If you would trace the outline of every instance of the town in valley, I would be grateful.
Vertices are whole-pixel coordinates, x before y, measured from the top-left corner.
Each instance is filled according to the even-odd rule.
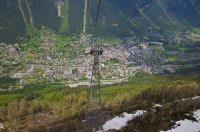
[[[11,86],[7,89],[0,89],[2,91],[21,88],[26,84],[59,82],[71,87],[75,87],[79,85],[90,85],[91,72],[92,68],[92,62],[93,58],[90,53],[92,43],[89,35],[78,37],[73,40],[64,42],[60,42],[56,36],[46,29],[41,35],[30,44],[29,43],[17,44],[10,44],[0,43],[0,67],[1,77],[9,76],[11,78],[18,79],[17,83],[13,86]],[[119,39],[119,38],[106,39],[98,38],[99,44],[103,49],[103,53],[100,57],[100,67],[101,83],[104,84],[120,83],[129,80],[127,79],[139,71],[142,71],[149,74],[175,73],[180,69],[185,67],[186,68],[198,66],[200,61],[200,47],[196,47],[195,51],[190,52],[190,47],[194,47],[200,36],[190,32],[186,32],[182,35],[177,35],[175,32],[174,35],[170,35],[166,38],[162,35],[156,35],[159,41],[151,41],[147,36],[142,39],[135,36],[128,38]]]

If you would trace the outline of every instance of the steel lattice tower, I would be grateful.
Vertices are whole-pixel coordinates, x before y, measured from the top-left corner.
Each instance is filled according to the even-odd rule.
[[[93,63],[91,80],[90,84],[90,88],[88,94],[88,99],[86,111],[86,116],[84,126],[84,132],[94,132],[99,131],[103,132],[103,116],[101,100],[100,83],[99,63],[99,56],[102,55],[103,51],[102,48],[94,47],[93,47],[90,54],[94,56]]]

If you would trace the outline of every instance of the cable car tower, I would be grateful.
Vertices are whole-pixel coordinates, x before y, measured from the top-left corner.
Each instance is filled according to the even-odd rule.
[[[101,44],[100,45],[97,39],[95,42],[93,38],[96,30],[96,29],[99,12],[100,8],[101,0],[98,0],[98,7],[96,15],[96,21],[95,21],[92,39],[93,43],[90,54],[93,55],[92,73],[89,91],[88,94],[88,100],[86,108],[86,115],[84,125],[84,132],[104,132],[103,127],[104,116],[105,118],[106,116],[104,113],[101,101],[100,81],[99,59],[100,55],[102,55],[103,51]],[[133,19],[138,12],[141,11],[142,7],[145,6],[148,1],[149,0],[145,0],[145,1],[142,5],[135,13],[132,18],[129,19],[122,28],[132,19]],[[158,0],[154,0],[154,1],[144,12],[144,13],[150,9]],[[87,7],[87,4],[88,0],[85,0],[85,7]],[[85,25],[83,31],[84,33],[85,31]],[[108,110],[108,115],[110,114]],[[86,12],[86,10],[83,11]],[[84,17],[86,17],[85,14]],[[85,21],[84,24],[86,23]]]
[[[96,39],[95,41],[94,38],[93,39],[96,29],[97,22],[100,8],[101,0],[99,0],[98,5],[98,7],[96,17],[95,25],[92,36],[92,47],[90,53],[92,56],[93,54],[92,72],[90,84],[90,87],[88,93],[88,100],[86,108],[86,115],[84,125],[84,132],[97,132],[95,131],[103,132],[103,116],[101,99],[100,82],[100,77],[99,62],[99,58],[101,54],[102,56],[103,50],[101,47],[101,43]]]
[[[93,61],[91,81],[90,83],[90,87],[88,95],[88,99],[86,111],[86,115],[84,127],[84,132],[88,132],[99,131],[103,132],[103,117],[102,108],[101,99],[100,82],[99,65],[99,56],[102,55],[103,49],[99,47],[93,47],[91,50],[91,55],[93,55],[94,56]]]

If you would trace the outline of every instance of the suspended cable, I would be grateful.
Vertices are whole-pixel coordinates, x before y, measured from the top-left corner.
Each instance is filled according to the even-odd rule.
[[[153,3],[142,13],[145,14],[155,3],[159,0],[155,0],[154,3]]]
[[[94,29],[92,34],[94,37],[95,34],[97,25],[99,14],[101,4],[101,0],[99,0],[98,5],[98,9],[97,10],[95,22]]]
[[[128,19],[124,25],[123,25],[121,29],[123,29],[129,21],[133,19],[139,11],[142,11],[140,10],[144,7],[142,6],[146,6],[144,5],[149,1],[147,0],[141,5],[141,6],[133,15],[132,17]]]
[[[95,36],[97,26],[99,14],[101,5],[101,0],[99,0],[98,3],[98,8],[96,14],[95,22],[92,35],[92,41],[94,37],[94,34]],[[122,29],[126,26],[128,22],[132,20],[138,13],[139,12],[140,12],[145,5],[146,5],[149,0],[145,0],[145,1],[140,7],[133,15],[132,17],[128,19],[124,25],[123,25],[121,29]],[[146,13],[158,0],[156,0],[142,13]]]
[[[137,10],[134,14],[132,18],[128,19],[124,25],[123,25],[121,29],[120,27],[120,31],[119,29],[117,35],[119,32],[119,30],[120,32],[122,28],[123,29],[129,21],[131,21],[136,15],[139,11],[141,11],[143,6],[145,6],[145,4],[149,1],[147,0],[146,0],[140,8],[140,9]],[[158,0],[156,0],[142,13],[144,14],[155,4]]]

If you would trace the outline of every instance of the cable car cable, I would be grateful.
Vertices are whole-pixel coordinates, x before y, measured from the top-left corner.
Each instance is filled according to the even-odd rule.
[[[101,0],[99,0],[98,5],[97,14],[96,12],[96,17],[95,21],[94,28],[92,35],[94,36],[95,34],[97,25],[99,14],[101,4]]]
[[[153,3],[142,13],[145,14],[155,3],[159,0],[155,0],[154,3]]]
[[[125,24],[124,24],[120,30],[124,28],[129,21],[134,18],[139,11],[141,11],[142,7],[146,5],[145,4],[149,1],[147,0],[141,5],[141,6],[133,15],[132,17],[127,20]]]
[[[119,34],[119,31],[121,31],[121,29],[123,29],[129,21],[131,21],[140,10],[141,12],[142,7],[146,4],[148,0],[146,0],[142,6],[141,5],[140,9],[137,10],[136,13],[134,13],[133,17],[127,20],[125,24],[124,24],[122,28],[121,27],[120,30],[118,30],[117,34]],[[142,13],[145,14],[155,3],[159,0],[155,0],[154,3],[153,3]]]

